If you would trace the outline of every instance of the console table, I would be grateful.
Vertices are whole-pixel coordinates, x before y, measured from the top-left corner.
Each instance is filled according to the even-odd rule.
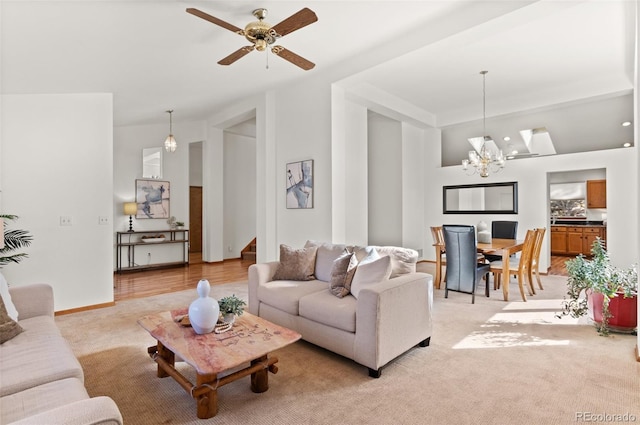
[[[157,268],[174,267],[188,265],[189,261],[189,230],[183,229],[178,229],[174,230],[158,230],[123,232],[117,232],[116,248],[117,268],[117,272],[130,271]],[[182,247],[182,255],[181,259],[174,261],[149,264],[139,265],[135,263],[136,248],[141,246],[168,245],[180,244]],[[156,234],[161,234],[165,235],[165,239],[160,241],[146,242],[143,241],[143,236],[152,236]]]

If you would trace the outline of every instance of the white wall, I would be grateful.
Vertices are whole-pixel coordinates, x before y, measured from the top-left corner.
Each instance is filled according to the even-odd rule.
[[[142,178],[142,148],[162,146],[169,130],[167,121],[167,125],[147,125],[114,127],[113,148],[114,171],[112,200],[113,228],[113,245],[115,245],[115,232],[129,230],[129,217],[124,215],[122,210],[124,202],[135,201],[135,181]],[[170,216],[175,216],[177,220],[185,222],[186,227],[189,228],[189,191],[190,177],[189,168],[191,143],[204,140],[206,133],[205,123],[201,121],[191,122],[179,122],[174,112],[173,133],[178,144],[177,150],[173,153],[163,152],[163,175],[160,180],[170,182]],[[147,245],[136,247],[136,264],[151,264],[177,260],[182,258],[182,246],[178,244],[173,245],[166,244],[155,246]],[[170,229],[166,219],[137,219],[133,217],[133,230],[156,230],[160,231]],[[116,266],[114,257],[113,271]]]
[[[56,311],[65,310],[91,305],[113,302],[112,248],[113,196],[113,149],[112,94],[79,94],[63,95],[47,94],[43,95],[2,95],[2,124],[1,157],[2,204],[0,208],[3,212],[20,216],[14,227],[30,231],[34,238],[33,245],[25,250],[30,256],[21,263],[4,266],[2,271],[11,285],[22,285],[38,282],[45,282],[53,285]],[[60,216],[69,216],[72,220],[72,226],[60,226]],[[109,225],[98,225],[100,216],[107,218]]]
[[[330,86],[328,82],[319,82],[312,84],[308,82],[286,88],[277,92],[274,99],[275,125],[277,145],[275,167],[276,172],[277,238],[278,244],[282,243],[297,247],[303,246],[308,239],[327,240],[331,238],[332,197],[331,192],[332,183],[331,168],[331,109]],[[286,186],[286,163],[310,159],[314,160],[314,207],[310,209],[287,209],[285,204]]]
[[[402,130],[400,122],[371,111],[368,114],[368,146],[366,151],[361,153],[367,157],[368,216],[368,243],[374,245],[388,245],[401,246],[403,237],[402,230],[403,226],[402,189]]]
[[[256,169],[255,165],[256,159],[256,138],[224,132],[224,175],[223,201],[224,215],[224,245],[225,249],[224,258],[240,258],[242,249],[256,236]]]
[[[189,186],[202,187],[203,183],[202,173],[203,171],[203,163],[202,159],[203,151],[203,142],[193,142],[189,144]]]

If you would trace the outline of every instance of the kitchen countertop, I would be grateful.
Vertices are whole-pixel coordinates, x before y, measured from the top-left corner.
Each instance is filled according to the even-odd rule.
[[[575,227],[579,226],[590,227],[606,227],[606,225],[604,225],[602,221],[578,221],[564,220],[562,221],[558,221],[554,224],[551,224],[551,226]]]

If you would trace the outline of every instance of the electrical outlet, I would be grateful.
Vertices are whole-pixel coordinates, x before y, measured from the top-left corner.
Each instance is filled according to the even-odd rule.
[[[72,217],[70,216],[60,216],[60,226],[71,226],[72,224]]]
[[[98,219],[98,224],[101,225],[108,225],[109,223],[109,217],[105,216],[99,216]]]

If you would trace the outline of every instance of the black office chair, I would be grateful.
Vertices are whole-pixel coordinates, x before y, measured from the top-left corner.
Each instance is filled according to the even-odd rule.
[[[452,291],[472,294],[472,303],[475,303],[475,288],[484,275],[486,279],[485,294],[489,298],[489,277],[490,265],[478,263],[475,227],[463,225],[444,225],[443,228],[445,243],[447,250],[447,258],[445,298],[448,298],[448,290]]]
[[[492,229],[491,236],[492,238],[509,239],[516,239],[517,235],[518,221],[492,221]],[[485,258],[489,262],[502,260],[502,255],[497,255],[485,254]],[[512,254],[512,258],[516,257]]]

